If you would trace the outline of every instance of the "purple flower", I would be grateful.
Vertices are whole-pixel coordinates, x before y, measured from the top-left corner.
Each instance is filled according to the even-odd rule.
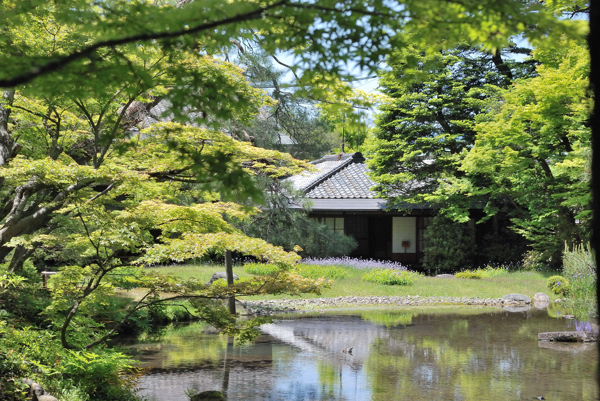
[[[595,332],[595,334],[599,334],[594,330],[594,328],[592,325],[589,321],[585,322],[581,321],[575,321],[575,325],[576,331],[581,332],[588,332],[590,333]]]
[[[340,266],[349,267],[362,270],[379,269],[389,269],[405,271],[407,268],[399,263],[390,261],[381,261],[370,259],[365,259],[351,258],[346,256],[344,257],[312,258],[303,258],[302,263],[313,265],[328,266]]]

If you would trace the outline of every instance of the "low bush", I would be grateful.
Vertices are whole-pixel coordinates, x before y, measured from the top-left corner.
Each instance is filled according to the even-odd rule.
[[[482,274],[478,272],[464,271],[462,272],[456,273],[455,276],[456,278],[471,279],[481,279],[483,278]]]
[[[548,278],[547,283],[547,287],[554,293],[558,295],[565,296],[569,293],[570,287],[569,281],[565,277],[556,275]]]
[[[338,279],[345,278],[348,274],[344,269],[339,267],[333,266],[322,266],[314,265],[300,264],[294,269],[298,274],[306,278],[318,279],[322,277],[329,279]]]
[[[364,281],[377,283],[387,285],[409,285],[413,283],[417,278],[418,274],[413,272],[392,270],[388,269],[374,269],[363,275],[362,280]]]
[[[455,272],[465,267],[473,266],[475,254],[475,237],[473,232],[467,223],[458,223],[443,215],[437,215],[433,219],[424,234],[424,239],[426,243],[424,251],[425,256],[424,267],[429,273],[448,273]]]
[[[563,257],[563,273],[570,283],[569,304],[575,310],[575,314],[581,319],[596,318],[598,315],[596,301],[596,287],[597,279],[595,267],[595,260],[589,244],[588,247],[582,246],[575,246],[573,250],[565,250]]]
[[[496,277],[501,275],[506,274],[510,271],[510,267],[506,265],[493,266],[491,265],[487,265],[483,267],[473,270],[472,272],[480,274],[482,278],[489,278]]]
[[[244,270],[248,273],[253,275],[268,276],[274,275],[281,270],[277,266],[273,264],[257,263],[248,263],[244,265]]]
[[[77,351],[64,349],[54,334],[49,331],[29,328],[15,328],[0,321],[0,384],[3,400],[23,400],[23,387],[20,382],[20,378],[29,378],[39,383],[51,394],[77,393],[90,396],[79,400],[133,400],[137,399],[131,390],[134,383],[127,380],[126,373],[133,371],[133,361],[125,355],[112,349],[98,348],[93,351]]]

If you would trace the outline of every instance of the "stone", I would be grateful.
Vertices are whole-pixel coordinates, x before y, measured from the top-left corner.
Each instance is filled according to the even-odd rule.
[[[39,399],[39,397],[44,395],[45,393],[44,389],[43,388],[40,384],[34,382],[34,383],[30,385],[30,396],[31,394],[33,400]]]
[[[521,294],[512,293],[506,295],[502,297],[504,303],[517,303],[522,304],[520,303],[530,304],[531,302],[531,298],[525,295]]]
[[[438,278],[454,278],[456,277],[452,274],[439,274],[434,277]]]
[[[49,395],[46,394],[46,395],[39,396],[37,399],[39,401],[59,401],[56,397]]]
[[[211,391],[206,391],[199,393],[195,395],[190,398],[190,401],[225,401],[226,399],[223,393],[219,391],[213,391],[215,390]]]
[[[547,309],[550,303],[550,299],[548,295],[544,293],[536,293],[534,296],[533,300],[534,306],[538,309]]]
[[[544,332],[538,334],[538,340],[541,341],[569,342],[592,342],[597,340],[597,336],[592,332],[578,331],[563,331],[561,332]]]
[[[211,284],[215,281],[219,279],[222,279],[227,280],[227,277],[226,272],[217,272],[213,274],[211,278],[207,284]],[[237,275],[233,273],[233,277],[234,281],[239,279]]]

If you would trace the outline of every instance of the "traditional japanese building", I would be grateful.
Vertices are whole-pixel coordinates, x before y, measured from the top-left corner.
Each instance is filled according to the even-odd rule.
[[[431,221],[434,210],[425,205],[405,205],[401,210],[388,208],[385,200],[377,197],[371,189],[376,185],[369,177],[365,159],[361,153],[329,155],[312,162],[316,168],[316,172],[305,173],[288,178],[293,184],[295,188],[303,191],[312,204],[312,209],[309,216],[325,223],[333,230],[341,231],[357,240],[358,246],[350,256],[398,261],[404,264],[415,266],[421,265],[423,261],[424,239],[423,233]]]

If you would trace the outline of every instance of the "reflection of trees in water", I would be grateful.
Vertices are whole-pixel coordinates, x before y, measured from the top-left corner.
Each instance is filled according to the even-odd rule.
[[[234,339],[230,335],[227,339],[227,345],[223,359],[223,374],[221,390],[224,394],[227,394],[229,387],[229,379],[230,375],[231,365],[228,360],[228,356],[233,353],[233,347]]]
[[[360,313],[361,318],[365,320],[369,321],[378,325],[382,325],[389,328],[390,327],[407,326],[412,324],[412,318],[418,316],[416,313],[407,311],[406,312],[378,311],[368,311]]]
[[[255,344],[236,348],[224,336],[208,335],[189,329],[171,333],[160,346],[165,353],[163,363],[179,363],[177,370],[163,371],[141,384],[154,387],[155,400],[180,400],[172,389],[217,390],[228,392],[231,399],[366,400],[380,401],[407,400],[515,400],[543,396],[549,400],[596,400],[598,392],[593,377],[597,359],[594,352],[572,353],[577,348],[546,349],[537,346],[537,332],[560,330],[565,324],[541,314],[509,314],[498,312],[470,316],[426,313],[412,314],[404,310],[398,313],[377,311],[371,316],[323,316],[285,320],[264,328],[271,335],[262,335]],[[353,346],[353,355],[341,351]]]
[[[518,314],[495,314],[491,316],[437,316],[432,321],[427,315],[413,318],[413,326],[406,330],[389,330],[388,335],[379,339],[369,355],[365,368],[374,391],[372,400],[390,400],[389,394],[401,394],[403,399],[452,400],[483,400],[528,399],[543,395],[546,399],[569,400],[596,400],[598,394],[592,370],[596,363],[595,353],[583,353],[579,356],[542,349],[537,347],[537,332],[547,331],[548,322],[545,318],[529,319],[530,315]]]

